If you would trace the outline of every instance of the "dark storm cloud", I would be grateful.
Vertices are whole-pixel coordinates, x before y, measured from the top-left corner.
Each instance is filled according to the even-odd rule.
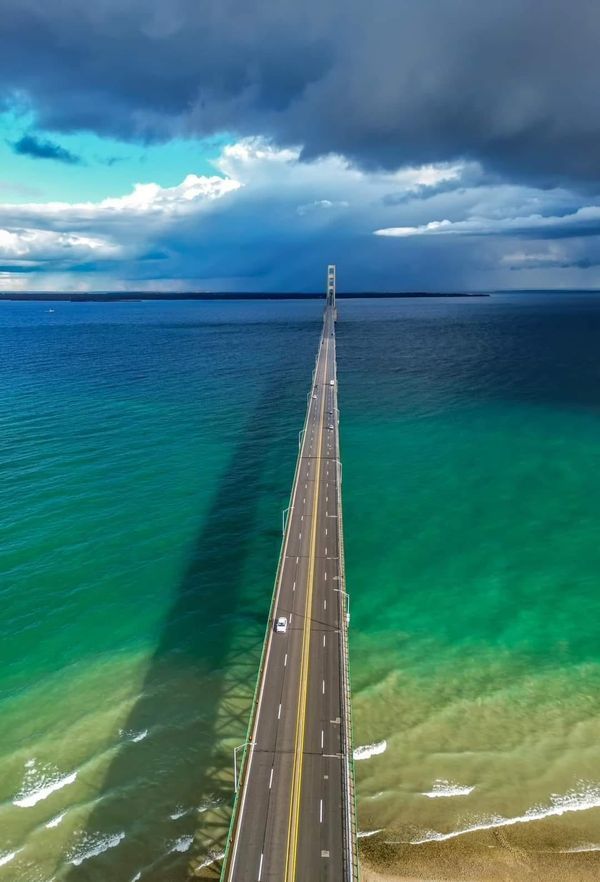
[[[65,131],[83,128],[134,139],[159,139],[183,132],[205,135],[217,131],[269,135],[281,143],[301,143],[307,157],[336,150],[367,166],[472,158],[516,180],[535,179],[543,184],[572,179],[593,189],[600,176],[600,5],[594,0],[433,0],[303,0],[266,0],[257,4],[239,0],[101,0],[88,4],[73,0],[4,0],[0,25],[0,85],[5,95],[28,96],[45,126]]]
[[[55,142],[32,134],[22,136],[18,141],[11,145],[14,152],[21,155],[26,155],[38,159],[49,159],[58,161],[68,164],[80,164],[82,159]]]

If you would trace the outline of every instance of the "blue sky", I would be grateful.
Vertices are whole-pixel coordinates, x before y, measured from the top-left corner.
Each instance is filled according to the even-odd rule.
[[[210,160],[217,157],[223,144],[230,140],[226,134],[207,137],[174,138],[165,142],[147,143],[128,142],[96,134],[92,131],[79,131],[57,134],[39,129],[32,111],[13,108],[0,114],[0,198],[16,202],[100,200],[106,197],[125,195],[137,181],[153,181],[165,187],[174,186],[192,169],[197,174],[210,174],[212,170]],[[73,157],[72,162],[49,159],[15,151],[15,146],[28,136],[42,142],[57,145]]]
[[[436,0],[347,0],[343,7],[329,0],[266,0],[262,3],[179,0],[100,0],[85,8],[75,0],[5,0],[0,28],[0,290],[293,290],[320,290],[325,263],[337,262],[341,287],[351,290],[473,290],[501,288],[600,287],[600,94],[597,88],[600,9],[585,0],[547,0],[542,17],[534,0],[440,3]]]

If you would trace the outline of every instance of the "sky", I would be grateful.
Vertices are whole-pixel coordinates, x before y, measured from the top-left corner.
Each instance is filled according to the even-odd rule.
[[[30,0],[3,0],[0,21],[0,292],[47,290],[156,291],[320,291],[328,262],[338,264],[338,288],[349,291],[441,291],[600,287],[600,4],[592,0],[265,0]]]

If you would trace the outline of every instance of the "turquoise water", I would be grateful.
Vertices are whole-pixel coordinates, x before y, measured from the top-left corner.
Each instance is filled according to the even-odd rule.
[[[231,799],[231,750],[243,740],[279,547],[281,509],[286,505],[320,325],[321,303],[239,303],[1,304],[0,309],[2,483],[0,487],[2,638],[0,645],[0,879],[33,882],[95,880],[176,880],[220,852]],[[514,849],[557,855],[598,845],[600,703],[599,690],[600,367],[597,356],[600,298],[574,294],[561,296],[503,295],[478,300],[341,302],[338,334],[347,571],[352,598],[351,644],[356,744],[366,748],[356,765],[361,832],[381,831],[362,840],[365,862],[424,878],[436,861],[464,868],[464,844],[492,861],[500,832]]]
[[[284,311],[272,304],[112,304],[4,304],[0,313],[3,375],[1,404],[3,479],[0,505],[3,626],[0,673],[3,710],[0,723],[0,861],[17,852],[0,870],[6,879],[131,879],[141,870],[145,879],[183,877],[190,857],[207,858],[212,842],[221,840],[231,797],[231,748],[243,738],[280,540],[281,510],[286,504],[319,326],[318,304],[289,304]],[[202,825],[205,832],[196,843],[191,838]]]
[[[382,751],[356,764],[362,832],[381,831],[363,840],[365,858],[377,865],[418,878],[507,879],[554,878],[541,856],[595,855],[594,869],[573,865],[573,879],[597,878],[600,806],[600,593],[597,588],[600,569],[600,368],[597,344],[600,327],[600,297],[573,294],[564,296],[507,295],[476,301],[345,304],[339,332],[347,569],[353,597],[352,638],[354,700],[357,741]],[[565,856],[557,878],[570,878],[569,858]]]

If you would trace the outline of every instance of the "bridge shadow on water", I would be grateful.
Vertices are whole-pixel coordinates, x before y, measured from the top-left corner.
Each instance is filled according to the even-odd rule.
[[[123,727],[126,739],[111,763],[80,843],[81,849],[97,853],[77,865],[71,864],[57,876],[63,882],[179,882],[192,875],[214,879],[218,874],[218,861],[211,865],[209,857],[223,852],[233,797],[232,747],[244,740],[280,539],[277,521],[293,468],[295,432],[285,421],[289,410],[283,399],[293,395],[302,403],[301,386],[290,388],[275,367],[245,426],[231,428],[239,437],[198,536],[137,699]],[[264,590],[257,595],[256,573]],[[254,593],[243,585],[253,580]],[[146,738],[132,740],[148,730]]]

